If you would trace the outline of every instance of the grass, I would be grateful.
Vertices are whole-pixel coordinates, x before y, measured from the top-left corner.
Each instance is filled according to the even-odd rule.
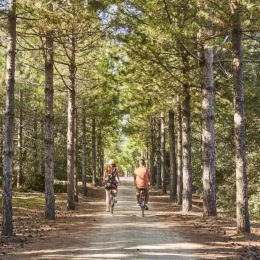
[[[20,194],[18,193],[12,200],[12,207],[15,209],[25,209],[32,210],[43,209],[41,208],[45,207],[45,198],[43,193],[39,193],[38,195],[33,195],[27,196],[26,193],[22,193]],[[66,200],[66,196],[63,195],[65,194],[57,194],[59,195],[55,195],[55,201],[58,202],[65,202]],[[2,212],[2,204],[3,200],[1,196],[0,198],[0,209]]]

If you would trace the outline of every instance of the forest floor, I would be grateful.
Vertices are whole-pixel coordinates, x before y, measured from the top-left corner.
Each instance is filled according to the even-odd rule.
[[[115,208],[114,216],[112,218],[105,210],[105,193],[103,187],[88,186],[88,198],[80,197],[75,211],[66,211],[66,194],[60,194],[56,196],[56,221],[48,221],[44,219],[44,193],[14,193],[14,228],[15,236],[11,238],[1,237],[0,246],[0,259],[132,259],[253,259],[260,260],[260,223],[251,222],[251,234],[241,235],[236,235],[236,225],[235,221],[226,217],[216,217],[202,218],[201,200],[197,197],[193,196],[193,210],[188,214],[182,214],[179,206],[169,200],[169,194],[163,195],[160,190],[151,187],[150,196],[150,207],[144,218],[140,217],[140,209],[133,207],[126,209],[126,201],[130,200],[132,204],[136,202],[132,196],[135,190],[130,185],[129,179],[120,188],[122,202],[120,199],[120,192],[118,203]],[[129,224],[143,226],[147,236],[141,239],[145,240],[154,239],[148,243],[140,241],[137,235],[143,236]],[[118,242],[107,245],[105,242],[110,240],[111,234],[113,240]],[[167,238],[161,237],[160,232],[164,232]],[[138,246],[133,246],[138,240]],[[127,236],[123,245],[124,236]],[[123,187],[128,189],[123,192]]]

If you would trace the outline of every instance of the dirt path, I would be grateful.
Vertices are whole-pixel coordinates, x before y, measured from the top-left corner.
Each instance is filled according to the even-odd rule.
[[[38,234],[37,230],[29,237],[27,242],[11,246],[0,258],[5,260],[16,259],[20,260],[29,259],[150,259],[248,259],[257,259],[258,251],[248,252],[248,246],[252,241],[244,241],[233,235],[235,228],[231,223],[218,218],[210,219],[202,219],[200,211],[185,215],[181,214],[178,207],[169,202],[168,196],[163,196],[156,191],[152,192],[151,200],[149,204],[149,210],[145,212],[145,218],[141,217],[140,208],[136,206],[135,195],[135,190],[132,184],[132,178],[121,178],[122,182],[117,202],[113,216],[106,212],[104,200],[105,196],[104,190],[98,189],[94,197],[89,197],[85,201],[81,198],[78,208],[75,212],[64,213],[67,215],[57,216],[57,221],[43,221],[42,225],[47,227]],[[245,258],[240,258],[243,251]],[[260,238],[255,236],[254,241]],[[245,250],[241,251],[246,244]]]

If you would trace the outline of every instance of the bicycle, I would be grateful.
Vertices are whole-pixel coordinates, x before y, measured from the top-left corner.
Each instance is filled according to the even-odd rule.
[[[142,214],[142,217],[144,217],[144,213],[146,205],[145,200],[145,191],[146,190],[142,189],[140,191],[140,206]]]
[[[113,213],[115,202],[116,193],[114,188],[112,188],[110,192],[110,198],[109,202],[110,210],[111,215],[113,215]]]

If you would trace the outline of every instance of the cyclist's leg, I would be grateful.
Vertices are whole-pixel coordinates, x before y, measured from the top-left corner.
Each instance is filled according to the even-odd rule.
[[[118,188],[114,189],[114,202],[117,203],[117,199],[118,189],[116,189]]]
[[[145,190],[145,200],[146,204],[148,204],[149,198],[149,188],[148,188],[146,189]]]
[[[146,188],[145,191],[145,209],[148,210],[148,206],[149,196],[149,188]]]
[[[106,189],[106,210],[109,210],[110,198],[110,190]]]

